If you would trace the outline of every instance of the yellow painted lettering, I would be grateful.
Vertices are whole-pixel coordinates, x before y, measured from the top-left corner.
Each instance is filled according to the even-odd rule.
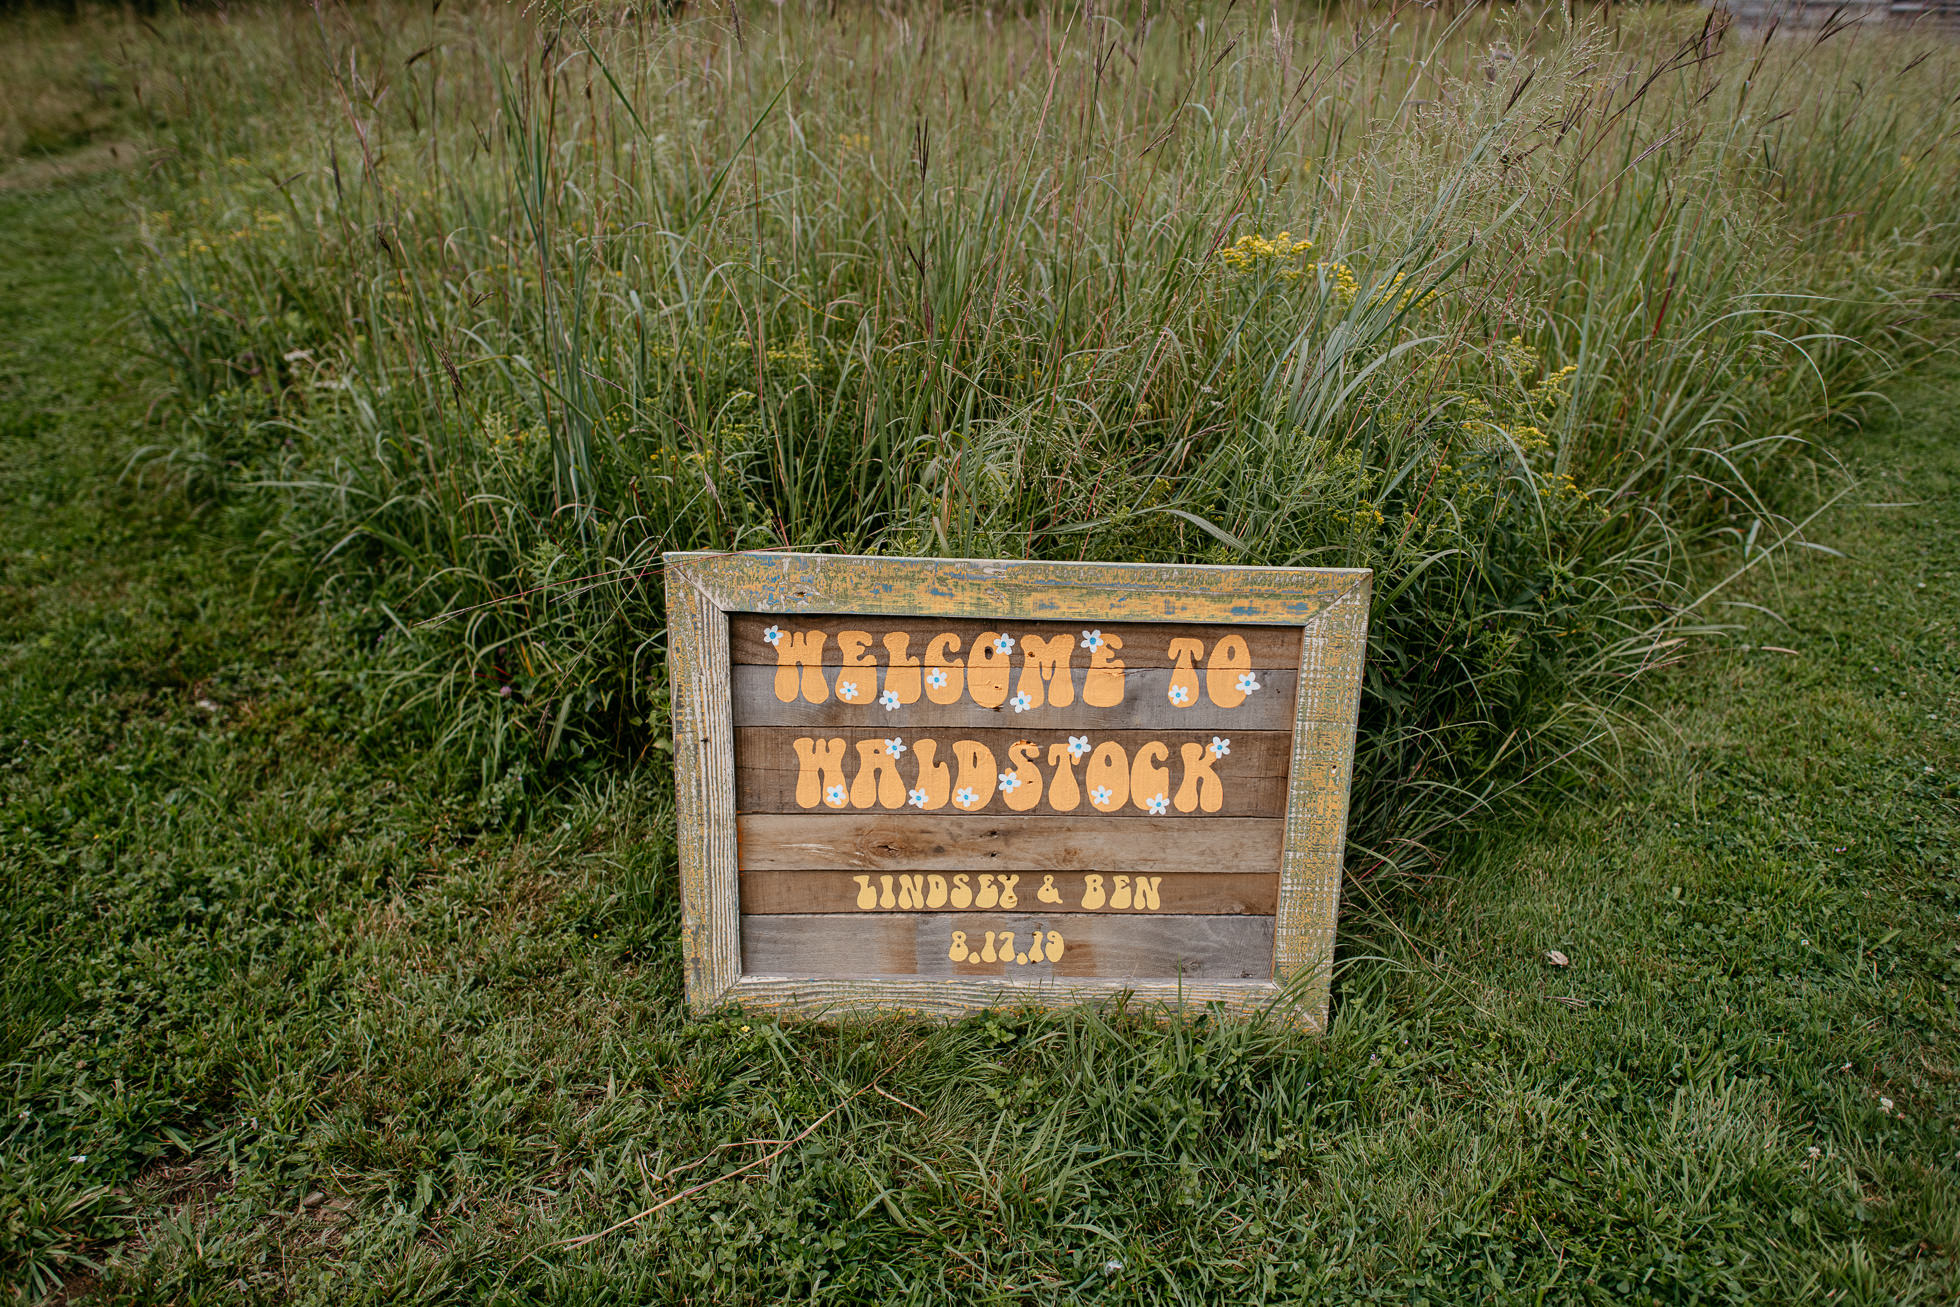
[[[845,742],[842,738],[819,740],[809,737],[801,737],[792,741],[800,764],[794,797],[799,807],[812,808],[824,802],[825,792],[834,788],[841,791],[844,784],[843,761]]]
[[[977,811],[986,807],[996,791],[998,771],[996,759],[988,747],[976,741],[962,740],[954,742],[953,751],[959,770],[954,798],[955,806],[965,811]]]
[[[935,637],[928,643],[926,651],[925,693],[927,698],[935,704],[946,705],[956,702],[963,695],[965,673],[963,665],[958,660],[961,639],[950,633],[944,633]]]
[[[1046,702],[1057,707],[1067,707],[1074,702],[1071,663],[1075,645],[1073,635],[1063,634],[1052,637],[1024,636],[1020,643],[1023,656],[1023,667],[1018,686],[1019,691],[1030,696],[1030,707],[1040,707]]]
[[[965,874],[955,874],[953,878],[953,887],[950,893],[950,903],[956,909],[965,909],[971,905],[973,897],[969,884],[969,877]]]
[[[1106,901],[1103,877],[1097,874],[1087,874],[1085,878],[1085,887],[1080,906],[1085,910],[1091,911],[1100,909]]]
[[[1238,688],[1239,677],[1251,669],[1250,654],[1244,638],[1236,633],[1223,636],[1214,646],[1206,666],[1206,689],[1211,702],[1222,708],[1238,707],[1246,697],[1246,692]]]
[[[1112,877],[1113,890],[1110,899],[1109,906],[1113,909],[1128,909],[1131,905],[1130,879],[1128,875],[1119,874]]]
[[[947,884],[945,878],[940,875],[934,874],[927,877],[928,892],[926,906],[930,909],[937,909],[945,906],[947,899]]]
[[[876,804],[888,809],[895,809],[905,806],[906,788],[898,773],[897,760],[888,753],[882,739],[858,741],[856,747],[860,760],[860,766],[851,790],[851,804],[857,808],[869,808]]]
[[[1131,766],[1130,795],[1133,806],[1148,812],[1151,798],[1163,799],[1167,808],[1170,788],[1169,770],[1157,764],[1169,758],[1169,747],[1161,741],[1151,741],[1140,746]]]
[[[1204,646],[1201,641],[1189,638],[1175,638],[1169,642],[1168,653],[1176,661],[1170,677],[1167,694],[1171,705],[1178,708],[1195,706],[1198,700],[1199,681],[1192,661],[1202,658]]]
[[[983,631],[969,653],[967,663],[967,691],[973,701],[983,707],[998,708],[1007,698],[1012,654],[996,647],[995,642],[1000,633]]]
[[[1062,900],[1061,893],[1054,883],[1054,877],[1051,873],[1043,876],[1043,883],[1036,893],[1036,897],[1038,901],[1049,904],[1060,904]]]
[[[775,646],[779,660],[774,682],[775,696],[782,703],[794,702],[799,694],[813,704],[827,701],[829,694],[822,666],[822,652],[828,636],[822,631],[784,633]]]
[[[1122,648],[1123,642],[1119,636],[1104,635],[1100,644],[1091,653],[1090,665],[1085,674],[1083,700],[1087,705],[1099,707],[1110,707],[1121,703],[1124,695],[1124,663],[1113,655]]]
[[[1130,790],[1130,768],[1127,754],[1119,743],[1106,741],[1096,747],[1089,759],[1084,778],[1092,806],[1104,813],[1118,811],[1128,801]]]
[[[882,642],[887,652],[887,669],[884,681],[884,691],[895,696],[898,704],[907,705],[917,701],[921,697],[922,679],[919,661],[908,654],[909,634],[902,631],[893,631],[884,636]]]
[[[1073,772],[1076,756],[1065,742],[1050,746],[1047,760],[1052,769],[1048,790],[1050,807],[1059,812],[1073,811],[1079,805],[1080,793]]]
[[[978,889],[974,901],[974,907],[982,909],[994,908],[998,903],[998,892],[993,874],[981,873],[978,877]]]
[[[934,810],[945,807],[952,795],[952,771],[946,764],[936,760],[937,741],[929,737],[913,741],[912,752],[918,767],[916,788],[925,792],[924,810]]]
[[[860,874],[853,877],[860,888],[856,900],[856,906],[861,910],[869,910],[875,907],[877,902],[877,896],[871,885],[870,876]]]
[[[1187,813],[1199,808],[1208,813],[1219,812],[1223,801],[1223,784],[1214,769],[1218,759],[1207,746],[1194,742],[1185,742],[1179,747],[1182,763],[1182,777],[1174,802],[1178,811]]]
[[[1159,887],[1163,876],[1149,877],[1137,876],[1135,880],[1134,907],[1139,910],[1157,911],[1160,907]]]
[[[919,875],[902,874],[898,878],[899,885],[898,904],[899,909],[916,910],[923,909],[926,905],[924,878]]]
[[[898,905],[893,892],[893,876],[886,874],[879,877],[881,891],[879,898],[879,906],[888,910]]]
[[[1027,741],[1018,741],[1010,747],[1008,756],[1012,774],[1021,783],[1003,794],[1005,804],[1013,811],[1029,811],[1039,804],[1042,792],[1042,782],[1040,774],[1033,764],[1039,755],[1039,746]]]
[[[1000,886],[999,907],[1005,910],[1011,910],[1018,906],[1019,901],[1016,889],[1020,876],[1016,875],[1004,875],[1000,877]]]
[[[838,633],[838,643],[841,653],[841,665],[837,680],[837,693],[840,700],[856,704],[867,704],[875,699],[877,691],[877,661],[867,653],[873,639],[868,632],[847,629]]]

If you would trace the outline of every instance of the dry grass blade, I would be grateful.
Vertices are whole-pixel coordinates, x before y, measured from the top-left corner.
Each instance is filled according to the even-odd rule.
[[[716,1152],[743,1147],[776,1143],[774,1150],[741,1166],[678,1192],[645,1209],[596,1232],[552,1242],[534,1251],[513,1265],[505,1278],[531,1260],[553,1249],[582,1247],[636,1224],[666,1208],[724,1182],[736,1178],[771,1162],[808,1137],[851,1102],[876,1087],[874,1082],[850,1094],[794,1136],[785,1140],[747,1140],[719,1146]],[[705,1157],[683,1167],[668,1171],[669,1175],[701,1164],[709,1159]]]

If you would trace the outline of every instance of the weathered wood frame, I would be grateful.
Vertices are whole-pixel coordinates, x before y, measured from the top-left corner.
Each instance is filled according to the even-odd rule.
[[[678,852],[683,904],[682,938],[688,1002],[696,1011],[725,1003],[810,1016],[898,1010],[941,1016],[1015,1002],[1069,1003],[1129,993],[1146,1000],[1250,1010],[1274,1006],[1303,1027],[1323,1029],[1328,1008],[1356,722],[1372,580],[1369,570],[927,559],[752,552],[665,554],[678,804]],[[806,978],[742,974],[729,623],[731,612],[852,614],[1009,620],[1127,621],[1255,624],[1303,627],[1271,980],[1254,981],[1112,980],[1012,981],[1001,978]]]

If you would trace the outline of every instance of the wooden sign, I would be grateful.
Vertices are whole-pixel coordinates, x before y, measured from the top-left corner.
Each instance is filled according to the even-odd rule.
[[[688,999],[697,1007],[725,1002],[811,1014],[886,1008],[947,1014],[1003,1002],[1069,1002],[1132,991],[1146,998],[1255,1008],[1287,995],[1294,1018],[1318,1029],[1326,1015],[1371,574],[1365,571],[914,559],[750,553],[666,555]]]

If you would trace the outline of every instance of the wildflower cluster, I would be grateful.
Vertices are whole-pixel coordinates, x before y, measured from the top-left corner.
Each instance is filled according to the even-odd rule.
[[[1528,455],[1550,448],[1551,441],[1539,423],[1550,423],[1560,406],[1570,397],[1577,366],[1571,363],[1546,373],[1540,353],[1517,335],[1493,348],[1491,356],[1499,371],[1508,375],[1511,385],[1501,388],[1495,399],[1460,394],[1465,415],[1460,426],[1473,446],[1508,441]],[[1534,382],[1525,378],[1542,373]]]
[[[1418,309],[1425,308],[1435,301],[1441,291],[1433,290],[1419,296],[1415,287],[1402,288],[1409,275],[1405,272],[1397,272],[1386,286],[1371,297],[1370,304],[1376,308],[1393,303],[1398,311],[1406,310],[1413,306]],[[1348,290],[1347,295],[1350,302],[1355,294],[1354,290]],[[1347,284],[1352,285],[1352,273]]]
[[[1255,233],[1242,236],[1219,252],[1220,261],[1237,274],[1269,273],[1287,281],[1311,280],[1345,307],[1354,304],[1361,296],[1361,279],[1349,263],[1331,260],[1308,261],[1305,256],[1314,248],[1313,240],[1303,237],[1296,240],[1289,231],[1283,231],[1270,238]],[[1368,300],[1371,308],[1395,303],[1398,309],[1427,307],[1438,295],[1437,290],[1419,295],[1415,287],[1405,285],[1409,274],[1400,271]]]
[[[549,435],[541,422],[522,426],[514,425],[505,413],[493,412],[484,419],[480,429],[485,446],[493,452],[521,452],[528,448],[545,443]]]
[[[1547,428],[1555,429],[1558,411],[1570,397],[1577,364],[1546,370],[1541,355],[1519,335],[1498,343],[1480,355],[1482,378],[1472,387],[1449,391],[1457,415],[1435,434],[1444,440],[1446,451],[1438,468],[1441,486],[1460,512],[1482,503],[1502,517],[1508,496],[1498,489],[1501,484],[1528,485],[1540,504],[1563,520],[1576,510],[1600,518],[1608,511],[1604,503],[1593,498],[1569,472],[1544,469],[1555,444]]]
[[[1540,478],[1544,494],[1551,500],[1578,506],[1582,505],[1597,508],[1588,493],[1580,487],[1569,473],[1546,473]]]
[[[1317,262],[1309,265],[1307,271],[1316,275],[1323,287],[1330,289],[1335,297],[1344,305],[1351,305],[1360,294],[1359,279],[1350,266],[1343,262]]]
[[[1219,257],[1227,266],[1243,274],[1262,270],[1277,271],[1280,276],[1290,280],[1301,278],[1306,270],[1299,261],[1313,248],[1313,241],[1305,237],[1295,240],[1290,231],[1282,231],[1270,239],[1254,233],[1245,234],[1219,252]]]
[[[768,363],[785,364],[793,371],[806,371],[816,368],[821,362],[816,349],[808,337],[800,333],[785,344],[766,344],[764,350],[764,358]],[[731,342],[734,348],[740,350],[751,350],[754,344],[747,336],[738,336]]]

